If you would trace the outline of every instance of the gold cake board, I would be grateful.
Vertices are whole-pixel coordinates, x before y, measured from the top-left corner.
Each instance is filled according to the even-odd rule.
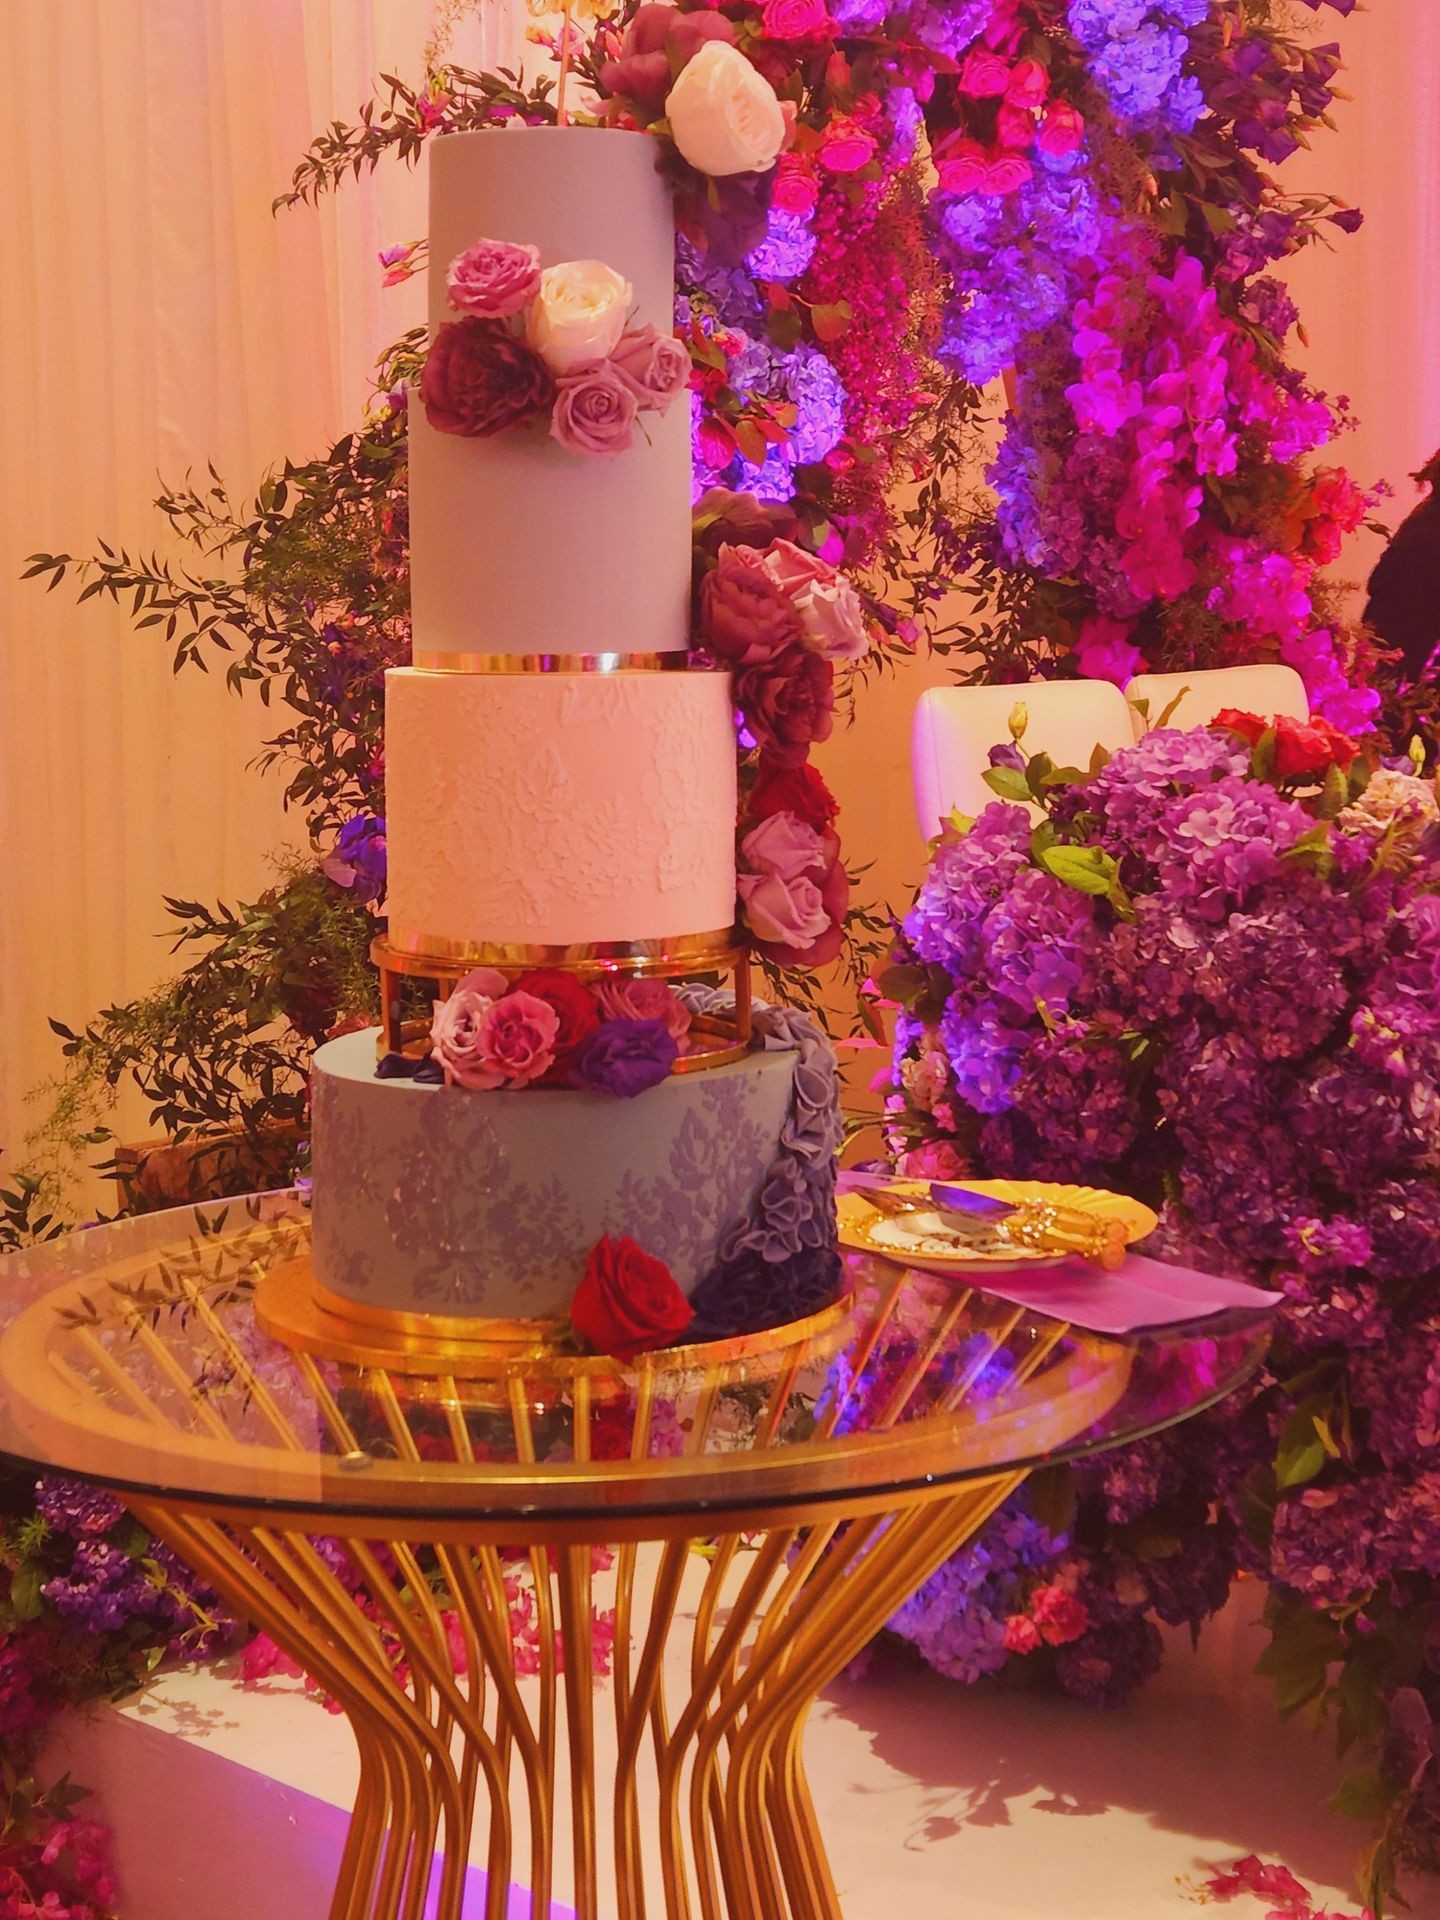
[[[611,1356],[564,1351],[564,1318],[508,1319],[440,1315],[378,1308],[343,1298],[320,1283],[308,1253],[269,1269],[256,1284],[255,1313],[262,1330],[285,1345],[327,1360],[408,1375],[470,1380],[492,1378],[518,1363],[545,1360],[547,1376],[562,1384],[584,1375],[592,1382],[621,1376],[629,1369]],[[665,1347],[648,1356],[675,1373],[741,1362],[830,1334],[845,1335],[853,1302],[847,1290],[820,1312],[770,1329],[719,1341]]]

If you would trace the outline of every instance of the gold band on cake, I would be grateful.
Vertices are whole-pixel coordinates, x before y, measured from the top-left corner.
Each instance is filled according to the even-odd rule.
[[[372,942],[371,961],[394,972],[425,975],[437,966],[445,971],[456,967],[489,966],[504,968],[552,967],[598,971],[622,970],[636,974],[680,966],[697,972],[731,965],[741,951],[734,926],[707,932],[640,939],[550,945],[527,943],[461,940],[423,934],[388,933]]]
[[[507,653],[434,650],[422,647],[412,647],[412,667],[428,672],[497,675],[540,674],[613,674],[631,672],[696,671],[686,647],[660,652]]]

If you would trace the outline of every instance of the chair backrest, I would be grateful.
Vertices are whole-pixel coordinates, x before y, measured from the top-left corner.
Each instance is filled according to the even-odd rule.
[[[1178,674],[1140,675],[1128,682],[1124,695],[1131,704],[1135,739],[1156,725],[1173,701],[1176,705],[1165,725],[1190,730],[1210,724],[1221,710],[1234,709],[1268,718],[1283,716],[1303,720],[1310,718],[1304,682],[1293,668],[1279,664],[1263,664]],[[1142,699],[1148,704],[1145,717],[1134,709],[1133,703]]]
[[[1119,687],[1106,681],[1077,680],[994,686],[948,686],[926,690],[917,703],[912,729],[912,765],[916,810],[922,835],[933,838],[952,809],[974,816],[996,797],[983,780],[991,748],[1009,740],[1008,722],[1015,705],[1023,702],[1030,716],[1023,743],[1029,753],[1045,751],[1057,765],[1087,767],[1097,743],[1114,752],[1133,743],[1131,712]]]

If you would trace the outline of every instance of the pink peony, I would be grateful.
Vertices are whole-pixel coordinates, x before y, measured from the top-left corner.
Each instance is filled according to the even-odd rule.
[[[700,633],[707,647],[719,658],[737,667],[759,666],[786,650],[798,650],[802,623],[791,600],[775,583],[765,567],[763,554],[755,547],[722,545],[716,568],[703,578],[700,595]]]
[[[823,0],[764,0],[762,15],[763,32],[768,38],[784,41],[816,40],[830,37],[833,32],[833,24]]]
[[[540,282],[540,255],[537,247],[483,238],[454,257],[447,271],[447,290],[452,307],[484,319],[502,319],[522,312],[534,298]]]
[[[683,343],[672,334],[662,334],[652,325],[648,324],[626,330],[611,353],[610,362],[626,385],[630,387],[641,409],[664,410],[688,387],[691,370],[690,355]]]
[[[555,1045],[559,1031],[559,1018],[554,1008],[536,996],[518,990],[490,1003],[479,1019],[474,1042],[491,1087],[520,1088],[541,1077],[553,1063]]]
[[[1083,141],[1085,130],[1085,119],[1076,108],[1064,101],[1051,101],[1046,109],[1036,142],[1041,151],[1052,157],[1061,157],[1077,150]]]
[[[430,346],[421,376],[420,393],[428,422],[438,431],[466,437],[487,437],[535,418],[553,400],[554,384],[548,369],[527,344],[513,337],[502,324],[472,317],[440,325]]]
[[[494,1004],[496,997],[461,982],[446,1000],[435,1002],[430,1039],[432,1056],[442,1066],[447,1084],[482,1090],[498,1085],[486,1062],[480,1036],[484,1019]]]
[[[830,122],[822,134],[818,154],[821,165],[830,172],[838,174],[853,173],[864,167],[877,151],[876,137],[852,119],[843,117]]]
[[[596,994],[606,1018],[654,1021],[662,1022],[677,1043],[683,1040],[693,1021],[690,1010],[665,980],[617,977],[604,979],[597,984]]]
[[[811,745],[829,738],[833,724],[833,668],[828,660],[797,642],[780,647],[752,663],[741,663],[735,679],[735,699],[756,742],[777,766],[797,766],[808,758]],[[795,611],[782,601],[793,620]]]
[[[569,452],[612,457],[633,445],[639,404],[634,390],[611,360],[578,367],[561,379],[551,422],[551,437]]]

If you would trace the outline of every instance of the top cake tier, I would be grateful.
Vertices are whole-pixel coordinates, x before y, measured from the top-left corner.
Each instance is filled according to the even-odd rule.
[[[690,558],[689,410],[683,396],[666,412],[645,415],[645,433],[621,454],[589,457],[565,450],[539,422],[486,439],[437,432],[414,395],[410,415],[410,522],[414,662],[419,667],[473,669],[488,655],[654,653],[686,648]],[[544,127],[441,135],[430,142],[429,313],[431,332],[457,316],[447,301],[446,271],[451,259],[483,237],[538,247],[542,268],[574,260],[598,260],[623,275],[633,288],[635,320],[668,332],[673,324],[673,216],[668,192],[656,171],[657,144],[649,135],[612,130]]]

